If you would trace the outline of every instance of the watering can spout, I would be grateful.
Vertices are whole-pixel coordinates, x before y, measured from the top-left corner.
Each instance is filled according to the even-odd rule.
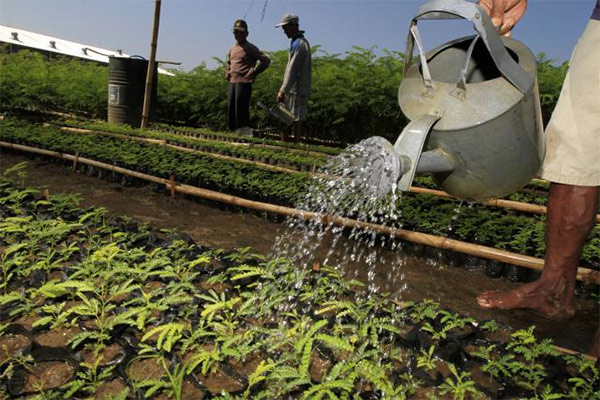
[[[383,137],[375,136],[362,141],[359,145],[362,150],[361,154],[354,162],[360,182],[365,183],[379,197],[384,196],[394,191],[394,188],[401,191],[409,191],[416,173],[448,173],[454,170],[452,159],[440,149],[436,149],[423,152],[423,147],[430,131],[434,124],[440,119],[440,115],[433,113],[424,116],[408,124],[393,145]]]
[[[431,114],[427,114],[414,121],[410,122],[404,129],[394,144],[395,155],[399,158],[401,166],[400,175],[398,182],[398,189],[402,191],[408,191],[411,186],[421,158],[423,148],[428,135],[432,127],[441,117],[437,112]]]

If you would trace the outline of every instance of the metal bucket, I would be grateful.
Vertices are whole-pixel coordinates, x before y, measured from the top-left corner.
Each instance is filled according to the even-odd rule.
[[[536,63],[533,54],[520,42],[499,36],[485,11],[476,4],[461,0],[435,0],[422,5],[411,24],[406,53],[408,59],[398,95],[400,108],[411,121],[403,131],[392,148],[390,143],[382,143],[383,138],[376,139],[398,176],[398,189],[408,191],[416,173],[431,173],[442,189],[456,197],[471,199],[481,199],[504,196],[523,186],[537,173],[544,156],[543,131],[536,75]],[[425,19],[446,19],[463,18],[472,21],[477,35],[451,41],[425,54],[417,28],[417,21]],[[415,41],[419,50],[420,62],[411,63],[413,48]]]
[[[128,124],[135,127],[139,127],[141,123],[145,90],[145,84],[148,65],[148,61],[142,58],[130,57],[123,57],[109,56],[108,108],[108,123],[113,124]],[[151,117],[155,108],[157,89],[157,75],[155,70],[153,79],[150,112]]]

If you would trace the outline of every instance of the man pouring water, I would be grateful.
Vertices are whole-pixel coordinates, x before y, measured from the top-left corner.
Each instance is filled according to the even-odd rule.
[[[493,291],[481,293],[476,299],[482,308],[501,309],[515,309],[520,308],[536,310],[550,318],[562,320],[572,317],[575,312],[574,298],[577,269],[585,241],[594,224],[599,205],[600,169],[600,96],[600,0],[596,4],[589,21],[574,50],[559,99],[545,132],[546,155],[538,176],[551,182],[547,213],[545,266],[540,279],[507,292]],[[488,12],[494,24],[502,35],[508,35],[527,10],[527,0],[480,0],[479,4]],[[590,353],[596,357],[600,356],[600,332],[597,332]]]

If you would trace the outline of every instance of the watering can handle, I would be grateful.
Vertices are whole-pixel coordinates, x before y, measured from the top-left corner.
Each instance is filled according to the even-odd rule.
[[[414,44],[416,40],[420,56],[425,83],[428,88],[432,87],[432,84],[423,47],[420,41],[417,28],[417,21],[427,19],[452,19],[463,18],[472,22],[481,39],[485,44],[497,67],[504,77],[521,92],[525,93],[531,88],[534,78],[524,71],[514,59],[510,56],[485,10],[478,5],[464,0],[432,0],[422,5],[413,19],[411,23],[410,31],[407,39],[406,54],[407,60],[404,70],[405,74],[411,62]]]

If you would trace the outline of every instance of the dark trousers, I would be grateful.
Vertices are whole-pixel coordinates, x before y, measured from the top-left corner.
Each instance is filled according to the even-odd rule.
[[[227,92],[228,100],[228,124],[230,130],[235,130],[249,125],[249,114],[250,100],[252,89],[252,83],[229,83]]]

